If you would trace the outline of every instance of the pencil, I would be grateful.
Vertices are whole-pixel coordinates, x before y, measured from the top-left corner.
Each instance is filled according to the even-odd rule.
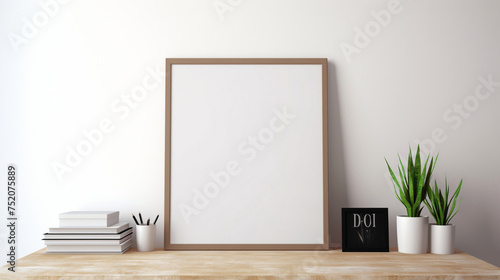
[[[132,216],[137,226],[138,224],[139,226],[139,224],[135,216],[134,215],[133,213]]]
[[[159,214],[158,214],[153,224],[157,224],[156,223],[159,217]]]
[[[139,217],[141,225],[143,224],[143,221],[141,213],[139,211]]]
[[[147,223],[148,226],[150,222],[150,218],[148,218]]]

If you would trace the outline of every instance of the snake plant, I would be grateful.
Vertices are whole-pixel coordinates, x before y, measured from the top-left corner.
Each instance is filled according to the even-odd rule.
[[[420,148],[418,145],[414,161],[413,159],[411,148],[411,146],[408,157],[407,169],[404,165],[398,153],[399,163],[398,168],[400,180],[398,181],[386,158],[385,160],[390,173],[393,180],[393,184],[396,196],[401,203],[405,206],[408,217],[419,217],[424,206],[420,206],[427,199],[427,191],[431,181],[431,177],[437,161],[438,155],[435,160],[429,155],[427,158],[423,167],[421,165],[420,152]]]
[[[445,191],[443,196],[442,192],[438,187],[436,180],[434,190],[429,186],[428,193],[428,198],[424,202],[428,209],[431,214],[435,220],[437,225],[448,225],[450,221],[457,213],[460,207],[461,203],[461,198],[457,208],[456,209],[456,203],[460,192],[463,180],[461,180],[458,186],[453,195],[449,198],[449,187],[446,177],[445,180]]]

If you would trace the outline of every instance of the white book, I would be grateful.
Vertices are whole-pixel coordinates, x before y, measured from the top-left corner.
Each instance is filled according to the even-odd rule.
[[[47,245],[120,245],[126,242],[132,238],[132,234],[128,234],[130,235],[124,237],[124,238],[118,240],[110,239],[106,240],[100,239],[66,239],[62,240],[60,239],[48,240],[44,240],[46,246]]]
[[[47,253],[62,252],[104,252],[117,253],[122,252],[128,248],[132,245],[132,239],[130,239],[122,244],[116,245],[48,245],[46,251]]]
[[[72,211],[59,214],[59,223],[60,227],[106,227],[111,226],[119,222],[119,211]]]
[[[49,228],[49,233],[73,233],[86,234],[91,233],[96,234],[107,233],[116,234],[121,232],[129,227],[129,223],[127,222],[121,222],[108,227],[57,227]]]
[[[117,234],[91,234],[69,233],[44,233],[42,241],[43,240],[60,240],[65,239],[69,240],[74,239],[110,239],[119,240],[126,236],[130,234],[132,234],[132,226],[127,229]]]
[[[53,249],[49,251],[46,250],[46,253],[51,254],[122,254],[132,247],[131,243],[130,245],[121,250],[63,250]]]

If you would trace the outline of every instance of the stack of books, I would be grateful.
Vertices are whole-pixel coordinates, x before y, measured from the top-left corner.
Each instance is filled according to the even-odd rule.
[[[59,227],[49,228],[49,232],[43,235],[43,239],[47,247],[46,252],[49,253],[123,253],[131,247],[132,243],[132,229],[127,222],[119,222],[119,211],[73,211],[59,214]]]

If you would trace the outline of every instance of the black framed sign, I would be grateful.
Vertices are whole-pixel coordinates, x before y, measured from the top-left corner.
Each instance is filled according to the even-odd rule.
[[[388,208],[342,208],[342,252],[389,252],[388,216]]]

